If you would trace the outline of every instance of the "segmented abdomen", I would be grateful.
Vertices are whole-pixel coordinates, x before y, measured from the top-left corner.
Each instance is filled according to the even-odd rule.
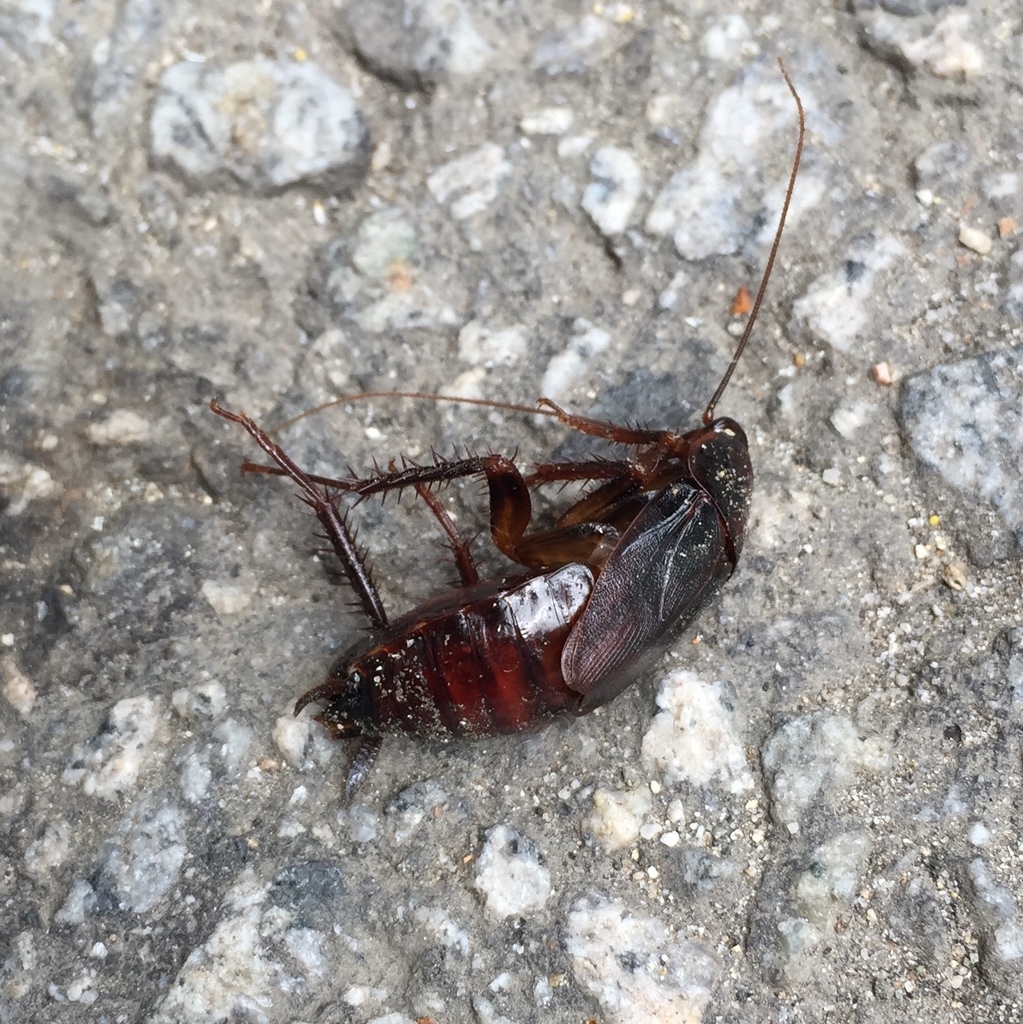
[[[393,623],[370,647],[344,665],[349,682],[360,681],[372,721],[361,722],[364,734],[410,732],[422,735],[489,735],[522,731],[577,708],[582,696],[566,687],[562,676],[561,656],[566,637],[593,589],[593,576],[586,566],[575,564],[521,581],[491,581],[437,598]]]

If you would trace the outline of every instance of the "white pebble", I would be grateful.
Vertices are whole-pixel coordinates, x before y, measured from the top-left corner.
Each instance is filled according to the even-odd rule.
[[[593,795],[594,810],[584,824],[607,849],[620,849],[631,845],[639,837],[644,818],[650,814],[652,807],[652,798],[645,788],[614,791],[599,788]]]
[[[151,428],[150,422],[131,410],[122,409],[116,411],[104,421],[89,426],[86,431],[89,438],[93,443],[102,446],[114,446],[141,442],[150,438]]]
[[[499,920],[514,916],[523,916],[543,908],[551,893],[550,875],[548,869],[540,863],[539,852],[530,840],[505,825],[499,825],[489,831],[477,864],[475,886],[485,895],[487,912]]]
[[[982,230],[965,225],[960,228],[958,239],[963,246],[982,255],[988,255],[993,249],[993,240]]]
[[[566,107],[548,107],[523,115],[520,121],[520,128],[526,135],[562,135],[570,128],[573,121],[573,111]]]

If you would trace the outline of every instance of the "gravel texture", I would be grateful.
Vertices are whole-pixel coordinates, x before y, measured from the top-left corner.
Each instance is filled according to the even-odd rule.
[[[11,0],[0,7],[0,754],[0,1022],[462,1024],[706,1022],[1010,1022],[1023,1020],[1023,595],[1023,303],[1021,14],[1012,0],[849,0],[848,4],[450,0],[350,0],[264,5]],[[742,329],[736,294],[759,283],[795,145],[795,112],[775,62],[783,55],[807,109],[808,143],[782,250],[751,347],[718,409],[746,426],[758,483],[740,571],[660,666],[601,712],[530,735],[469,743],[390,739],[350,807],[341,801],[350,752],[292,706],[365,626],[289,485],[238,470],[257,451],[243,431],[208,412],[212,396],[270,426],[341,393],[406,389],[529,403],[542,393],[595,416],[672,427],[696,422]],[[467,448],[532,460],[594,449],[546,419],[466,406],[375,398],[307,416],[280,436],[300,464],[327,475]],[[405,610],[444,588],[455,574],[435,520],[411,498],[363,503],[351,513],[389,609]],[[472,481],[441,492],[491,576],[509,571],[486,539],[484,495]],[[540,521],[571,497],[554,490],[536,501]]]

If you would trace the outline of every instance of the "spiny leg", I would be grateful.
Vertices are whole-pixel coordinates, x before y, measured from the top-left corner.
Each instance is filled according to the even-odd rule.
[[[608,524],[599,522],[578,522],[557,526],[550,530],[527,533],[532,517],[532,506],[528,484],[512,461],[501,455],[488,455],[441,463],[434,466],[411,466],[367,480],[351,490],[361,497],[407,486],[423,488],[433,483],[480,474],[485,476],[489,490],[491,535],[497,548],[513,561],[532,569],[549,569],[576,562],[602,564],[618,536],[618,531]]]
[[[539,464],[524,480],[529,489],[539,484],[606,481],[568,508],[557,520],[557,526],[567,526],[594,520],[605,521],[604,510],[620,504],[620,499],[640,490],[655,490],[660,488],[649,483],[649,475],[641,466],[629,461],[598,460]],[[367,494],[414,486],[424,499],[431,493],[423,483],[410,485],[407,478],[410,468],[366,478],[351,477],[341,478],[307,474],[309,480],[333,490],[357,494],[361,497]],[[287,472],[277,467],[261,465],[247,461],[242,464],[242,471],[287,477]],[[469,547],[448,519],[448,524],[440,523],[455,545]],[[472,475],[478,471],[474,467],[463,475]],[[371,481],[374,485],[372,492],[366,487]],[[427,501],[436,516],[437,510]],[[456,563],[460,556],[455,550]]]
[[[447,537],[462,584],[468,587],[478,582],[479,577],[471,555],[469,542],[461,536],[444,507],[425,484],[414,484],[417,493],[438,520]],[[357,492],[365,480],[358,478],[336,478],[306,473],[308,480],[332,490],[344,492]],[[288,476],[287,472],[276,466],[267,466],[245,461],[242,466],[242,472],[281,476]],[[395,488],[406,487],[406,483],[398,483]]]
[[[628,427],[606,421],[594,419],[570,413],[549,399],[539,398],[538,406],[551,410],[558,420],[567,426],[581,433],[621,444],[636,445],[648,445],[661,441],[666,435],[666,431],[635,427]]]
[[[429,484],[453,479],[459,476],[484,475],[489,493],[491,535],[496,547],[510,559],[529,568],[548,569],[576,562],[591,562],[595,547],[618,533],[605,523],[595,522],[558,523],[553,529],[527,533],[533,517],[529,486],[516,466],[504,456],[488,455],[430,467],[408,467],[360,484],[354,491],[361,497],[411,485],[425,498]]]
[[[325,487],[362,497],[415,487],[419,484],[428,485],[486,473],[485,461],[487,457],[477,457],[460,460],[449,460],[439,459],[433,467],[411,464],[399,470],[391,466],[386,472],[378,471],[369,476],[340,478],[306,474],[306,479]],[[243,471],[278,476],[291,476],[288,471],[279,467],[256,464],[246,461],[242,466]]]
[[[324,529],[352,587],[372,624],[378,628],[386,627],[388,620],[384,607],[364,561],[345,522],[335,505],[311,477],[302,470],[269,435],[264,432],[250,417],[223,409],[214,399],[210,403],[211,411],[224,418],[243,426],[260,447],[278,466],[282,475],[286,475],[296,483],[303,493],[303,499],[310,505]]]
[[[412,465],[364,478],[335,479],[324,477],[316,478],[323,486],[335,488],[361,498],[413,487],[420,493],[431,485],[478,475],[485,476],[489,490],[491,534],[496,547],[512,560],[531,569],[549,569],[576,562],[601,566],[619,536],[618,528],[608,522],[586,520],[577,515],[549,530],[527,533],[532,517],[532,506],[528,483],[516,466],[504,456],[492,454],[438,462],[434,465]],[[594,511],[611,508],[636,487],[635,480],[644,474],[629,463],[599,462],[552,464],[537,468],[544,482],[607,478],[616,488],[613,495],[599,487],[595,499],[583,508]],[[277,475],[290,475],[272,467],[262,467],[261,471]],[[534,474],[530,479],[541,480]]]
[[[305,473],[307,479],[313,483],[336,490],[347,491],[354,489],[360,482],[358,478],[333,478],[309,473]],[[246,460],[242,463],[241,471],[246,474],[252,473],[279,476],[289,476],[288,472],[276,466],[267,466]]]
[[[450,548],[463,586],[472,586],[479,582],[479,575],[471,554],[469,541],[463,538],[438,497],[424,484],[416,484],[415,488],[417,493],[437,519],[448,538]]]
[[[627,461],[596,461],[552,463],[538,465],[526,481],[531,486],[544,483],[567,483],[575,481],[604,481],[565,510],[557,519],[557,526],[565,527],[587,522],[612,522],[607,513],[609,509],[619,506],[623,499],[639,494],[643,487],[644,474],[641,468]]]

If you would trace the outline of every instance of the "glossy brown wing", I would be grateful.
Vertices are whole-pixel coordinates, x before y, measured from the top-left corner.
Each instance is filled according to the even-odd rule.
[[[631,524],[602,570],[584,612],[570,634],[562,653],[562,673],[567,686],[585,695],[577,713],[584,714],[612,700],[671,645],[735,568],[728,557],[725,530],[716,508],[704,492],[680,481],[656,495]]]

